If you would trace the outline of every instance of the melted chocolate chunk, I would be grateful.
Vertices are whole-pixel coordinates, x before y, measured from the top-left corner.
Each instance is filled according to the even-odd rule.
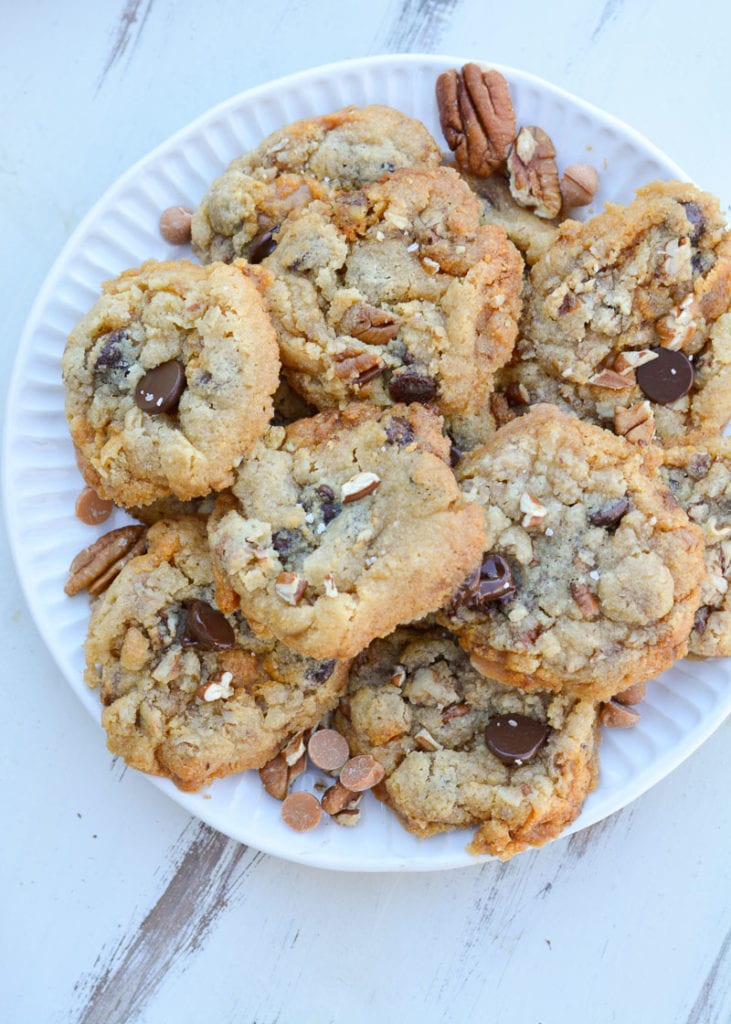
[[[688,357],[681,351],[658,347],[650,349],[658,357],[638,367],[635,372],[637,383],[644,394],[650,400],[663,405],[671,403],[689,392],[694,382],[694,369]]]
[[[313,663],[306,671],[307,679],[315,683],[321,684],[328,680],[333,673],[336,663],[336,659],[327,659],[322,661]]]
[[[629,499],[625,496],[589,514],[588,519],[592,525],[605,527],[617,525],[629,509],[630,505]]]
[[[533,758],[551,733],[551,727],[519,713],[494,716],[485,728],[485,739],[488,749],[507,766],[520,766]]]
[[[488,604],[513,597],[517,589],[510,564],[504,556],[493,552],[484,557],[480,568],[469,575],[453,600],[452,611],[462,606],[474,610],[481,610]]]
[[[279,555],[283,563],[287,559],[306,549],[308,546],[303,534],[299,529],[282,529],[272,533],[272,545]]]
[[[177,408],[181,396],[186,386],[185,370],[181,362],[177,360],[169,360],[148,371],[141,379],[135,391],[135,402],[141,410],[150,414],[157,414],[174,412]]]
[[[430,376],[409,371],[392,375],[388,387],[389,395],[394,402],[402,402],[406,404],[416,402],[427,404],[433,401],[437,394],[437,384]]]
[[[414,439],[414,433],[412,428],[408,421],[402,417],[392,417],[385,428],[386,436],[389,443],[403,446],[411,443]]]
[[[274,237],[274,232],[270,230],[259,234],[252,241],[249,253],[248,262],[252,264],[259,264],[268,256],[273,252],[277,245],[277,243]]]
[[[194,646],[209,651],[219,651],[229,649],[235,646],[235,636],[233,628],[223,614],[204,601],[194,599],[188,608],[183,634],[181,639],[184,647]]]
[[[122,385],[130,366],[126,351],[129,337],[125,329],[119,329],[110,333],[106,338],[96,358],[93,370],[95,386],[110,385],[118,387]]]
[[[696,244],[704,233],[705,227],[705,219],[699,205],[691,201],[681,203],[685,210],[686,216],[688,220],[693,227],[693,232],[690,237],[691,244]]]

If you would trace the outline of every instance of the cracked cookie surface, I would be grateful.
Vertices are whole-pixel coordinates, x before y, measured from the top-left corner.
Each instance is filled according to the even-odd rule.
[[[205,268],[184,260],[165,262],[150,261],[104,284],[101,297],[69,335],[63,358],[67,418],[84,478],[100,495],[128,508],[171,496],[187,500],[230,485],[235,465],[266,429],[272,413],[272,397],[278,384],[279,358],[274,332],[257,287],[241,268],[218,263]],[[164,367],[178,374],[174,382],[154,380]]]
[[[442,159],[439,147],[421,122],[385,105],[369,105],[362,107],[350,106],[321,117],[303,119],[275,131],[250,152],[232,161],[225,173],[214,181],[195,212],[192,223],[192,243],[195,254],[205,262],[220,259],[228,262],[239,256],[258,262],[268,246],[276,244],[272,237],[289,213],[316,198],[323,198],[336,189],[354,189],[387,175],[398,167],[416,165],[437,167]]]
[[[503,426],[487,444],[463,457],[455,470],[466,497],[481,504],[488,541],[482,572],[463,587],[440,619],[457,633],[480,671],[518,686],[568,690],[603,701],[636,681],[647,680],[683,656],[699,599],[699,585],[704,572],[702,535],[663,484],[658,469],[661,456],[658,446],[637,446],[546,404]]]
[[[533,266],[514,361],[500,385],[520,383],[528,390],[530,403],[549,401],[628,437],[638,417],[648,424],[649,437],[664,439],[697,429],[718,430],[731,414],[731,241],[716,199],[689,184],[656,181],[637,191],[637,198],[626,207],[608,204],[605,212],[581,224],[569,220],[560,226],[558,240]]]
[[[385,639],[376,640],[356,658],[351,669],[347,693],[333,719],[355,753],[371,754],[385,768],[386,776],[375,794],[394,810],[407,829],[422,838],[448,830],[479,826],[468,848],[474,854],[490,854],[506,859],[529,846],[539,846],[558,835],[579,813],[585,797],[597,784],[599,735],[596,706],[590,701],[544,691],[526,692],[480,675],[448,630],[423,622],[414,627],[402,627]],[[534,755],[501,759],[487,743],[490,722],[494,731],[499,720],[509,730],[511,722],[536,730],[540,743]]]
[[[731,655],[731,594],[728,589],[731,578],[731,438],[721,437],[695,440],[688,439],[689,443],[670,447],[664,451],[661,474],[671,492],[694,523],[698,524],[703,533],[705,548],[705,573],[701,583],[700,603],[689,639],[689,653],[699,656],[714,657]]]
[[[481,509],[463,498],[447,462],[449,443],[441,432],[441,418],[418,404],[381,410],[363,403],[301,420],[285,428],[274,428],[239,469],[232,496],[220,498],[208,524],[222,607],[240,605],[247,617],[295,649],[316,657],[349,657],[400,623],[418,618],[439,607],[477,562],[484,543]]]
[[[494,371],[510,358],[516,334],[522,284],[522,259],[501,228],[479,224],[479,201],[453,169],[402,168],[381,182],[310,205],[288,218],[278,236],[278,245],[263,263],[273,277],[264,294],[277,331],[283,363],[291,384],[318,408],[341,406],[353,400],[366,400],[380,406],[413,401],[435,404],[446,418],[477,414],[491,391]]]
[[[315,724],[336,702],[346,682],[348,664],[329,659],[317,661],[296,654],[278,642],[257,637],[238,610],[225,616],[224,624],[218,623],[205,521],[190,517],[160,521],[148,531],[148,553],[131,560],[94,606],[86,642],[86,683],[101,690],[102,720],[110,750],[141,771],[170,778],[181,790],[195,791],[216,778],[266,764],[294,734]],[[193,630],[188,619],[202,608],[203,632]],[[206,628],[213,639],[214,650],[205,645]]]

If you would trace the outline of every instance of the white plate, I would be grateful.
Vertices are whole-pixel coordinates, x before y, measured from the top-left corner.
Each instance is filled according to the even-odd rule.
[[[74,502],[82,486],[64,418],[60,360],[67,333],[97,298],[101,282],[148,258],[175,258],[186,254],[162,241],[156,228],[161,210],[175,203],[195,207],[213,178],[234,158],[277,128],[297,118],[329,112],[347,104],[387,103],[423,120],[441,142],[434,95],[435,78],[442,70],[463,65],[465,58],[412,55],[369,58],[319,68],[252,89],[211,110],[130,169],[92,209],[63,250],[36,300],[19,348],[8,399],[4,451],[4,497],[10,539],[20,578],[36,623],[69,684],[98,723],[100,716],[98,696],[83,684],[83,645],[88,617],[87,597],[66,598],[63,587],[71,557],[97,535],[124,522],[122,513],[94,531],[74,517]],[[433,870],[476,863],[464,849],[472,833],[457,832],[421,841],[404,831],[393,816],[369,794],[359,827],[347,830],[328,821],[309,834],[297,835],[280,822],[279,805],[262,790],[256,772],[216,781],[204,794],[183,794],[165,780],[151,780],[180,805],[226,834],[266,852],[310,865],[347,870]],[[657,782],[701,744],[731,710],[731,659],[682,662],[650,687],[637,728],[606,732],[601,753],[601,782],[568,832],[580,830],[621,808]],[[510,84],[519,123],[538,124],[552,136],[561,165],[588,160],[601,171],[596,210],[607,200],[630,201],[634,188],[656,177],[687,177],[677,166],[636,132],[590,105],[527,74],[501,67]]]

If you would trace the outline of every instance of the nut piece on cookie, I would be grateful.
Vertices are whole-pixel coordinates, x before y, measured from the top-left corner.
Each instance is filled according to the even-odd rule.
[[[147,531],[148,552],[129,561],[94,606],[85,646],[87,684],[99,688],[108,747],[132,767],[151,774],[169,777],[182,790],[195,791],[219,777],[247,769],[265,767],[293,737],[314,726],[336,703],[346,682],[347,665],[332,658],[317,660],[301,656],[276,641],[256,635],[238,610],[224,615],[216,605],[205,522],[194,516],[159,521]]]
[[[634,683],[651,678],[685,655],[704,573],[701,530],[689,518],[664,485],[658,469],[660,451],[652,446],[639,447],[546,404],[502,426],[488,443],[461,458],[455,472],[465,495],[482,506],[488,543],[481,570],[467,579],[438,619],[456,632],[479,672],[525,689],[540,687],[604,701]]]
[[[272,398],[278,383],[279,361],[275,335],[258,288],[244,267],[219,264],[203,267],[183,260],[166,262],[150,261],[105,283],[100,298],[69,335],[62,361],[68,422],[83,476],[99,495],[127,508],[173,496],[186,501],[230,485],[235,466],[264,432],[272,413]]]
[[[463,499],[448,463],[449,444],[441,431],[441,418],[418,404],[381,409],[361,403],[274,429],[241,466],[231,495],[220,498],[208,523],[221,607],[240,605],[244,613],[294,649],[310,656],[347,658],[399,624],[437,609],[474,567],[484,546],[481,510]]]
[[[442,73],[437,79],[436,92],[441,127],[450,150],[454,151],[458,165],[464,170],[481,177],[486,177],[503,164],[516,134],[516,120],[508,85],[503,75],[495,69],[484,69],[475,63],[467,63],[461,70],[451,69]]]
[[[370,756],[383,767],[384,777],[373,792],[395,812],[406,829],[422,837],[456,829],[478,826],[468,848],[474,854],[491,854],[505,860],[529,846],[539,846],[558,835],[579,813],[584,799],[597,783],[598,707],[591,701],[540,690],[529,692],[483,677],[472,666],[453,635],[427,620],[373,642],[352,664],[347,693],[333,719],[348,740],[352,752]],[[396,666],[403,672],[402,686],[395,686],[392,680]]]

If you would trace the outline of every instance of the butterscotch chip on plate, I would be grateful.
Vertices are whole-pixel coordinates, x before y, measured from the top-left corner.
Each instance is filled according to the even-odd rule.
[[[357,657],[351,669],[348,694],[334,720],[347,737],[352,750],[371,757],[382,766],[386,776],[374,791],[397,815],[406,828],[422,838],[457,828],[478,827],[468,848],[475,854],[487,853],[506,859],[529,846],[539,846],[558,835],[579,813],[586,795],[596,786],[598,775],[597,751],[599,739],[597,707],[592,701],[538,690],[529,693],[485,677],[473,669],[466,654],[449,632],[430,623],[401,628],[385,639],[376,640]]]
[[[523,688],[542,687],[603,700],[637,682],[651,678],[685,655],[704,573],[702,534],[664,485],[659,473],[660,447],[640,447],[546,404],[503,426],[486,445],[464,456],[455,470],[465,495],[481,505],[488,539],[481,569],[468,578],[439,618],[457,633],[480,671]]]
[[[169,496],[187,501],[230,485],[236,465],[264,431],[272,414],[272,397],[278,384],[279,358],[273,330],[257,287],[243,267],[214,264],[207,268],[184,260],[165,262],[150,261],[105,283],[99,299],[70,334],[63,357],[66,412],[80,467],[87,482],[101,496],[126,507],[147,504]]]
[[[147,531],[148,553],[130,561],[93,607],[86,643],[86,682],[100,690],[108,748],[137,770],[170,778],[182,790],[195,791],[218,777],[268,764],[292,737],[317,723],[335,704],[345,684],[347,665],[330,658],[317,661],[295,653],[276,641],[258,637],[238,610],[225,615],[216,607],[205,523],[198,517],[161,520]]]
[[[561,225],[557,240],[532,267],[510,381],[519,381],[529,392],[530,402],[551,402],[640,443],[677,436],[693,430],[718,431],[731,416],[731,239],[716,199],[690,184],[656,181],[638,190],[637,198],[627,206],[608,204],[605,212],[581,224],[568,220]],[[632,422],[645,406],[651,426],[631,437]]]
[[[290,216],[281,227],[276,248],[262,263],[272,276],[264,294],[277,332],[283,365],[291,385],[319,409],[345,405],[352,400],[366,400],[379,406],[415,402],[436,405],[445,418],[478,416],[489,398],[495,371],[510,359],[516,335],[522,285],[522,258],[500,227],[480,225],[480,202],[452,168],[399,168],[382,181],[308,205]]]
[[[719,437],[693,440],[669,447],[664,451],[661,474],[671,492],[694,523],[698,524],[703,532],[705,569],[701,585],[700,604],[696,613],[689,641],[690,654],[708,657],[727,656],[731,654],[731,594],[728,589],[731,578],[731,438]]]
[[[325,197],[336,189],[355,189],[377,180],[403,166],[422,165],[436,168],[442,156],[438,145],[421,122],[385,105],[368,105],[363,107],[349,106],[327,115],[300,120],[275,131],[248,153],[235,159],[221,176],[214,181],[195,212],[192,224],[192,243],[195,254],[205,262],[218,259],[229,262],[239,256],[259,263],[277,244],[277,230],[290,213],[317,198]]]
[[[249,619],[293,648],[314,657],[350,657],[366,646],[371,639],[439,607],[479,559],[484,543],[481,509],[463,498],[448,463],[449,442],[441,433],[441,419],[420,405],[397,405],[384,410],[362,403],[299,421],[286,428],[274,428],[239,469],[232,496],[220,498],[208,523],[221,603],[240,606]]]

